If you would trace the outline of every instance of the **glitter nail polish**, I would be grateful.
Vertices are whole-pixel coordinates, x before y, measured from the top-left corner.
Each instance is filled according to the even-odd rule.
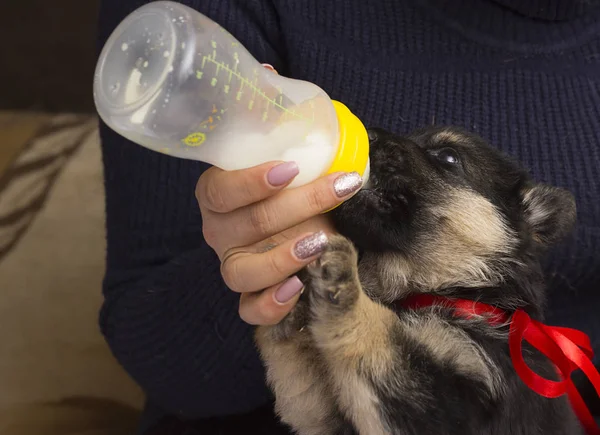
[[[359,190],[363,183],[361,176],[355,172],[340,175],[335,181],[333,185],[336,195],[341,198],[351,194]]]
[[[294,248],[294,253],[298,259],[304,260],[314,256],[320,253],[324,250],[327,245],[328,241],[327,235],[322,231],[320,231],[297,242]]]

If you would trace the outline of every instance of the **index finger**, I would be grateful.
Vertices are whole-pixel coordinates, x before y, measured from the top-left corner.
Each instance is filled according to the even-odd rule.
[[[198,181],[195,193],[200,207],[217,213],[226,213],[262,200],[271,196],[283,189],[298,175],[299,171],[298,165],[294,162],[269,162],[251,168],[231,171],[225,171],[214,167],[204,172]]]

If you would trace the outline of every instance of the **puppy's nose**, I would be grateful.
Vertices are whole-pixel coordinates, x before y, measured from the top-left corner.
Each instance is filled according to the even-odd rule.
[[[372,143],[376,141],[378,137],[377,131],[375,129],[369,128],[367,130],[369,142]]]
[[[367,129],[368,137],[370,144],[372,144],[376,142],[381,138],[385,136],[386,132],[383,130],[379,128],[370,127],[368,128]]]

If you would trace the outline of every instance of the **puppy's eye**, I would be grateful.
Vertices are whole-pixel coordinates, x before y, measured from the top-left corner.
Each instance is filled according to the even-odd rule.
[[[460,158],[458,154],[454,149],[450,148],[443,148],[436,153],[436,157],[442,164],[449,165],[458,165],[460,162]]]

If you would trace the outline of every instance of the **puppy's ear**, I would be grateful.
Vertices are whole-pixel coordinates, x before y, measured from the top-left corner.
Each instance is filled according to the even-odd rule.
[[[576,219],[576,204],[573,195],[568,191],[564,189],[542,184],[537,184],[524,190],[522,195],[525,214],[525,218],[532,229],[534,239],[539,243],[545,246],[549,246],[559,241],[568,235],[574,226]]]

